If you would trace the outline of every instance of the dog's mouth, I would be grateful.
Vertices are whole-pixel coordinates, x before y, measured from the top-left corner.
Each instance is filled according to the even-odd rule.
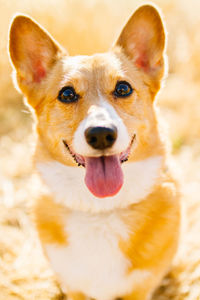
[[[134,141],[137,135],[134,134],[128,147],[126,150],[118,154],[108,156],[90,157],[85,157],[74,152],[69,146],[65,140],[63,142],[68,151],[71,155],[77,164],[86,168],[85,183],[88,188],[92,194],[99,198],[110,197],[116,195],[122,187],[124,180],[123,172],[122,171],[121,164],[128,160],[131,149]]]

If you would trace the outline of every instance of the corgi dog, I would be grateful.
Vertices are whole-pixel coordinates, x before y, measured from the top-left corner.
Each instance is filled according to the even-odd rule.
[[[177,249],[181,220],[179,193],[176,183],[167,167],[166,150],[158,119],[158,113],[154,100],[162,81],[165,65],[165,31],[162,19],[157,9],[151,5],[143,5],[136,10],[123,29],[117,41],[107,53],[100,53],[89,56],[71,56],[36,22],[27,16],[19,15],[14,18],[10,28],[9,51],[18,86],[26,98],[35,115],[37,140],[34,158],[35,166],[49,190],[49,194],[41,195],[34,205],[34,219],[44,251],[52,266],[63,290],[70,299],[79,300],[88,298],[100,300],[128,299],[139,300],[151,299],[153,292],[169,268]]]

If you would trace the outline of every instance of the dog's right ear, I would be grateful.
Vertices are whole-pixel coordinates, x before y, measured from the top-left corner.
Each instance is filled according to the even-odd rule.
[[[11,25],[10,31],[9,44],[9,50],[11,59],[16,71],[17,79],[18,84],[23,93],[28,97],[33,89],[38,89],[39,86],[48,75],[49,72],[56,61],[63,53],[63,51],[59,45],[55,42],[51,36],[34,21],[30,18],[26,16],[22,15],[17,15],[14,19]]]

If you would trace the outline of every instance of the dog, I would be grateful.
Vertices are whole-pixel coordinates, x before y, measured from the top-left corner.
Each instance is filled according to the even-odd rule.
[[[13,19],[10,30],[9,50],[17,84],[34,113],[37,141],[34,159],[35,166],[49,190],[49,194],[41,195],[34,205],[34,219],[43,248],[57,276],[63,290],[70,299],[82,299],[91,298],[99,300],[129,299],[140,300],[151,299],[153,292],[169,269],[178,246],[181,215],[179,189],[167,165],[167,152],[159,118],[159,113],[155,103],[155,97],[160,88],[165,71],[165,29],[158,9],[152,5],[142,5],[135,11],[123,29],[117,41],[107,53],[100,53],[90,56],[71,56],[52,38],[48,32],[28,16],[18,15]]]

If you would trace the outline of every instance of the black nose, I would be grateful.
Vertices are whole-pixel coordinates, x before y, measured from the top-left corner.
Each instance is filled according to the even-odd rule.
[[[85,137],[88,144],[95,149],[103,150],[104,149],[111,147],[114,143],[117,137],[117,128],[114,126],[110,127],[89,127],[89,128],[85,130]]]

